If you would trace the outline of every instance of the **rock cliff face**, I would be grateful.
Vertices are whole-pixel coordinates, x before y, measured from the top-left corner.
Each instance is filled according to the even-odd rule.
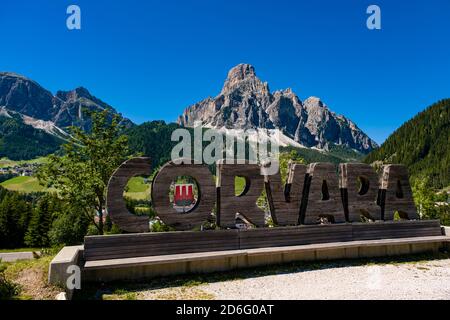
[[[0,72],[0,107],[36,119],[53,122],[55,126],[62,128],[74,125],[87,129],[90,125],[90,119],[83,114],[82,109],[95,110],[101,110],[108,109],[112,115],[118,113],[115,109],[102,101],[91,95],[87,89],[81,87],[70,91],[58,91],[55,96],[36,82],[25,77],[17,74],[6,72]],[[126,118],[122,118],[122,124],[128,127],[132,126],[132,122]]]
[[[300,145],[327,150],[333,145],[341,145],[366,154],[377,147],[376,143],[372,140],[350,120],[331,111],[319,98],[311,97],[302,102],[291,89],[282,90],[271,93],[268,84],[260,80],[256,75],[254,67],[248,64],[240,64],[230,70],[220,93],[216,98],[209,98],[188,107],[178,119],[179,124],[188,127],[192,127],[200,123],[204,125],[216,128],[237,129],[254,129],[258,128],[277,129]]]

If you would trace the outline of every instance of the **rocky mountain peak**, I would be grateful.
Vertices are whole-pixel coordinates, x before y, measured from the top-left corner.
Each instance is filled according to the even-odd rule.
[[[255,68],[249,64],[239,64],[230,70],[220,93],[216,98],[209,98],[188,107],[178,119],[178,123],[188,127],[192,127],[199,123],[219,129],[246,129],[253,128],[278,129],[298,146],[313,147],[326,150],[333,145],[341,145],[365,153],[369,152],[378,145],[373,141],[351,121],[343,116],[337,115],[331,111],[319,97],[311,97],[302,102],[298,96],[290,88],[271,93],[268,84],[261,81],[256,75]]]
[[[239,64],[231,69],[228,74],[221,92],[221,95],[226,95],[231,93],[237,90],[243,93],[268,93],[269,89],[267,83],[263,83],[256,75],[255,69],[252,65],[248,64]]]
[[[312,96],[303,101],[303,105],[308,108],[327,108],[327,107],[320,98]]]
[[[37,83],[24,76],[10,72],[0,72],[0,106],[5,106],[7,109],[21,113],[35,118],[39,118],[45,120],[51,120],[52,114],[52,110],[47,106],[52,106],[54,97],[49,91],[44,89]]]
[[[4,106],[6,109],[34,119],[53,122],[57,126],[64,129],[69,126],[78,126],[87,129],[90,127],[90,119],[83,117],[83,109],[96,110],[101,110],[108,109],[112,115],[118,113],[114,108],[92,95],[86,88],[80,87],[70,91],[58,91],[55,96],[49,91],[45,89],[36,82],[21,75],[9,72],[0,72],[0,106]],[[122,123],[124,126],[129,127],[133,125],[128,119],[123,118]]]
[[[238,81],[243,80],[248,77],[256,77],[255,69],[252,65],[248,64],[243,64],[243,63],[234,67],[228,72],[227,81],[234,81],[232,80]]]
[[[70,91],[59,91],[56,93],[56,97],[57,97],[64,101],[69,101],[69,100],[73,101],[80,98],[92,99],[93,97],[87,89],[83,87],[79,87],[75,89]]]

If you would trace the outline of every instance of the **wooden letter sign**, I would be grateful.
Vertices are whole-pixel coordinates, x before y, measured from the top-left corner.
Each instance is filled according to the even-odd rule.
[[[380,178],[370,165],[359,163],[344,163],[339,166],[339,174],[335,165],[328,163],[313,163],[307,166],[290,162],[286,181],[283,185],[280,173],[273,175],[265,174],[265,166],[254,164],[229,164],[219,160],[216,165],[217,188],[212,174],[206,165],[191,164],[191,160],[181,159],[179,161],[166,163],[157,173],[152,183],[151,200],[158,217],[166,224],[177,230],[189,230],[200,227],[205,221],[211,220],[215,205],[217,209],[216,216],[217,225],[222,228],[236,228],[236,217],[238,213],[256,227],[265,227],[265,212],[257,206],[257,200],[265,189],[270,213],[275,225],[284,226],[303,224],[322,224],[386,220],[393,220],[397,211],[401,219],[418,219],[408,178],[407,169],[401,165],[385,165]],[[135,158],[127,161],[118,168],[111,178],[108,186],[107,209],[112,221],[126,232],[145,232],[149,230],[149,218],[145,216],[136,216],[127,211],[123,197],[123,192],[128,180],[135,175],[151,175],[150,158]],[[186,212],[178,212],[171,201],[171,186],[180,177],[191,177],[196,182],[198,194],[196,199]],[[183,193],[180,187],[174,197],[176,202],[193,199],[192,191]],[[245,181],[244,191],[239,195],[235,195],[235,177],[243,177]]]

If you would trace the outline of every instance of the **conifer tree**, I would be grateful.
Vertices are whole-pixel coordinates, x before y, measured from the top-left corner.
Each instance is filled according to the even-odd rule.
[[[48,233],[50,229],[52,216],[52,205],[50,197],[46,196],[39,200],[37,206],[34,210],[25,236],[25,244],[31,247],[45,247],[49,245],[49,238]]]

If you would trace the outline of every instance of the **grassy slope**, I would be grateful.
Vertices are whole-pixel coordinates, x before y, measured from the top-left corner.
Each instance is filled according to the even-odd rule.
[[[33,177],[25,177],[19,176],[3,182],[0,185],[9,190],[27,193],[45,191],[45,188],[39,184],[37,178]],[[35,159],[30,160],[16,161],[5,158],[0,158],[0,168],[16,166],[22,166],[26,164],[40,164],[48,162],[46,157],[40,157]]]
[[[40,251],[44,248],[30,248],[24,247],[24,248],[6,249],[0,249],[0,253],[8,253],[25,252],[35,252]]]
[[[244,191],[245,185],[246,183],[244,178],[242,177],[237,176],[236,178],[235,176],[235,195],[239,195],[240,194]]]
[[[149,199],[150,197],[150,185],[144,183],[144,178],[142,177],[135,177],[131,178],[127,185],[127,192],[125,192],[125,196],[132,199],[139,200]]]
[[[306,163],[323,162],[330,162],[336,164],[347,162],[362,162],[364,155],[355,151],[346,149],[341,146],[333,146],[328,152],[305,148],[283,147],[279,150],[283,152],[288,152],[295,151]]]
[[[45,187],[41,186],[39,183],[38,179],[34,177],[20,176],[19,176],[6,181],[0,184],[3,187],[11,191],[15,191],[22,192],[26,193],[39,192],[45,191]]]

